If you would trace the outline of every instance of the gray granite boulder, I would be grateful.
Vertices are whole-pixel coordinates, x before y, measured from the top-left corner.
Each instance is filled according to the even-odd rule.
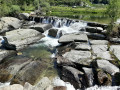
[[[52,26],[51,24],[44,24],[38,23],[40,24],[37,24],[29,27],[32,29],[34,29],[42,33],[43,33],[47,30],[53,27]]]
[[[2,17],[0,20],[0,33],[3,33],[7,31],[20,28],[22,26],[22,22],[18,19],[13,17]]]
[[[98,68],[102,69],[112,75],[113,75],[118,72],[120,71],[119,68],[114,65],[113,64],[106,60],[97,60],[97,62]]]
[[[80,71],[79,70],[69,66],[63,66],[63,68],[61,72],[62,74],[62,79],[67,82],[70,82],[76,89],[80,89],[81,88],[82,89],[87,86],[84,76],[84,73]]]
[[[61,36],[58,42],[61,43],[67,43],[75,41],[82,42],[87,42],[88,40],[88,38],[86,34],[67,34],[62,36]]]
[[[14,30],[6,33],[6,38],[7,38],[9,43],[12,44],[16,45],[17,50],[23,49],[25,47],[31,44],[39,41],[43,36],[41,33],[33,29],[16,29],[18,30]]]
[[[71,50],[70,52],[66,52],[63,56],[65,58],[71,61],[71,62],[80,63],[82,59],[83,60],[87,60],[91,58],[91,52],[89,51],[83,51]]]
[[[58,29],[50,29],[48,33],[48,35],[52,37],[56,37],[57,35]]]

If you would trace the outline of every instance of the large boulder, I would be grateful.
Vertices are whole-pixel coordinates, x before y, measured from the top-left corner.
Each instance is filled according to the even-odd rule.
[[[4,83],[5,82],[7,82],[13,78],[19,71],[19,69],[20,71],[22,67],[23,69],[23,67],[31,62],[31,59],[23,57],[24,58],[18,58],[20,57],[16,58],[13,58],[9,59],[11,58],[4,60],[6,61],[2,61],[4,62],[0,65],[0,73],[1,71],[0,76],[0,81]]]
[[[97,60],[97,64],[100,69],[102,69],[112,75],[113,75],[118,72],[120,71],[119,68],[114,65],[108,61],[106,60]]]
[[[16,45],[17,50],[22,49],[27,46],[40,40],[43,36],[41,33],[33,29],[16,29],[18,30],[14,30],[6,33],[6,37],[7,37],[9,43]]]
[[[62,79],[67,82],[69,82],[77,89],[82,89],[86,87],[87,87],[86,81],[85,78],[84,73],[80,71],[79,70],[69,66],[64,66],[61,72],[62,74]]]
[[[22,25],[21,21],[19,19],[12,17],[2,17],[0,20],[0,33],[3,33],[7,31],[20,28]]]
[[[85,62],[85,61],[90,60],[91,56],[91,52],[89,51],[82,51],[72,50],[69,52],[67,52],[64,54],[62,56],[70,61],[76,63],[80,63],[78,64]]]
[[[20,19],[24,20],[28,20],[30,15],[27,13],[20,13],[19,16]]]
[[[61,36],[58,42],[61,43],[69,43],[74,41],[83,42],[87,42],[88,40],[88,38],[86,34],[67,34],[62,36]]]
[[[58,29],[50,29],[48,35],[52,37],[56,37],[57,35]]]
[[[12,78],[11,84],[17,83],[22,85],[26,84],[24,83],[27,82],[33,85],[35,85],[41,78],[42,77],[45,75],[45,70],[47,70],[48,66],[48,64],[47,63],[43,63],[43,62],[39,60],[34,60],[36,61],[32,61],[23,68],[20,70],[19,71],[13,79]],[[42,80],[44,81],[46,80]],[[45,83],[47,82],[43,82]]]
[[[42,33],[51,28],[52,28],[52,25],[50,24],[44,24],[38,23],[40,24],[37,24],[29,27],[32,29],[34,29]]]

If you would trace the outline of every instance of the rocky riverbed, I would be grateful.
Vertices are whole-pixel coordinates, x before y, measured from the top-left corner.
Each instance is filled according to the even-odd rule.
[[[30,16],[27,21],[24,22],[16,18],[10,17],[5,17],[1,18],[0,25],[1,35],[3,35],[7,38],[9,43],[16,45],[17,51],[12,50],[0,49],[0,83],[8,83],[12,84],[8,86],[1,86],[0,90],[9,90],[10,88],[14,88],[11,90],[75,90],[77,89],[82,90],[86,89],[88,90],[92,90],[100,86],[120,86],[120,81],[119,77],[120,73],[119,67],[120,69],[120,51],[119,38],[115,38],[107,39],[106,32],[107,24],[101,24],[93,22],[89,22],[63,18],[51,17],[36,17]],[[120,87],[111,87],[111,90],[116,90]],[[59,76],[61,78],[55,78]],[[102,88],[108,88],[106,87],[100,87]]]

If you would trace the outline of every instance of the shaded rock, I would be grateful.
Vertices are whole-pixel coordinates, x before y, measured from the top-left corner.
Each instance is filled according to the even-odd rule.
[[[109,26],[106,24],[102,24],[95,22],[87,22],[87,25],[93,27],[103,27],[101,28],[105,29]]]
[[[40,61],[38,59],[37,61],[33,61],[31,62],[19,71],[16,75],[11,82],[11,84],[18,83],[22,85],[26,84],[24,83],[27,82],[33,85],[39,80],[42,74],[45,69],[46,67],[47,69],[47,65],[46,65]]]
[[[68,66],[63,66],[63,68],[61,72],[62,72],[62,79],[67,82],[70,82],[76,89],[80,89],[81,88],[82,89],[86,87],[87,87],[87,85],[84,77],[84,73],[83,73],[80,71],[72,67]]]
[[[20,28],[22,25],[21,21],[19,19],[12,17],[2,17],[0,23],[0,33],[3,33],[7,31]]]
[[[77,50],[90,51],[91,49],[90,45],[85,44],[87,45],[81,44],[78,45],[74,48]]]
[[[102,69],[112,75],[113,75],[117,72],[119,72],[119,68],[114,65],[108,61],[106,60],[97,60],[97,64],[100,69]]]
[[[86,31],[92,33],[102,33],[103,29],[104,28],[98,27],[86,27]]]
[[[26,65],[31,62],[31,59],[23,57],[24,58],[13,58],[9,59],[11,58],[4,60],[6,61],[2,61],[4,62],[0,65],[0,73],[1,71],[0,76],[0,81],[3,82],[7,82],[11,80],[19,71],[20,69],[21,71],[21,67],[22,68]]]
[[[18,17],[23,20],[28,20],[30,15],[27,13],[20,13]]]
[[[61,43],[69,43],[74,41],[83,42],[87,42],[88,40],[87,35],[85,34],[77,34],[79,35],[75,34],[69,34],[61,36],[58,42]]]
[[[89,87],[94,85],[94,76],[92,68],[87,68],[83,67],[83,69],[85,73],[87,78],[86,77]]]
[[[42,33],[51,28],[52,28],[52,25],[50,24],[40,24],[40,23],[29,27],[32,29],[34,29]]]
[[[54,90],[67,90],[67,87],[63,86],[57,86],[52,89]]]
[[[0,62],[4,59],[14,54],[16,54],[16,52],[11,50],[4,50],[0,49]]]
[[[90,40],[90,44],[93,45],[108,45],[109,42],[106,40]]]
[[[118,73],[115,73],[114,78],[115,85],[119,86],[120,84],[120,72],[116,72]]]
[[[110,46],[110,50],[120,61],[120,45],[112,45]]]
[[[57,35],[58,29],[50,29],[48,35],[54,37],[58,36]]]
[[[83,60],[87,60],[91,58],[91,52],[87,51],[83,51],[71,50],[70,52],[66,52],[63,56],[65,58],[71,61],[76,63],[80,63],[82,59]]]
[[[120,43],[120,38],[111,38],[109,41],[113,43]]]
[[[5,87],[1,87],[0,90],[23,90],[23,86],[18,84],[14,84],[14,85],[7,86]]]
[[[97,74],[99,85],[111,86],[112,84],[112,77],[108,74],[106,74],[103,70],[99,69],[97,73]]]
[[[27,46],[40,40],[43,36],[41,33],[33,29],[16,29],[18,30],[9,31],[11,32],[6,32],[6,38],[7,38],[9,43],[12,44],[16,45],[17,50],[22,49]]]
[[[106,38],[106,36],[102,34],[94,33],[86,33],[88,37],[89,38],[99,40],[105,40]]]

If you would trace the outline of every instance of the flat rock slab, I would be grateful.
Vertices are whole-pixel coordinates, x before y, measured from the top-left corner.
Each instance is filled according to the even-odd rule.
[[[63,56],[65,58],[73,62],[79,63],[81,60],[86,60],[91,58],[91,52],[89,51],[83,51],[71,50],[70,52],[66,52]]]
[[[6,37],[7,37],[9,43],[17,45],[16,46],[17,50],[22,49],[28,45],[29,45],[38,41],[43,37],[42,33],[39,32],[33,29],[16,29],[18,30],[14,30],[6,33]]]
[[[120,61],[120,45],[113,45],[111,47],[110,45],[110,50]]]
[[[96,54],[97,56],[97,57],[107,60],[113,60],[111,56],[109,51],[104,51],[106,52],[101,52]]]
[[[90,40],[90,44],[93,45],[108,45],[109,42],[106,40]]]
[[[91,45],[93,52],[93,53],[97,54],[95,53],[99,53],[106,52],[108,50],[108,46],[106,45]]]
[[[67,43],[75,41],[82,42],[87,42],[88,40],[88,38],[86,34],[69,34],[61,36],[58,42],[61,43]]]
[[[77,50],[90,51],[91,49],[90,45],[85,44],[87,45],[83,44],[79,44],[74,48]]]
[[[29,27],[32,29],[34,29],[42,33],[51,28],[52,28],[52,25],[50,24],[40,24],[40,23]]]
[[[108,61],[106,60],[97,60],[97,64],[100,69],[102,69],[112,75],[113,75],[117,72],[119,72],[119,68],[114,65]]]

